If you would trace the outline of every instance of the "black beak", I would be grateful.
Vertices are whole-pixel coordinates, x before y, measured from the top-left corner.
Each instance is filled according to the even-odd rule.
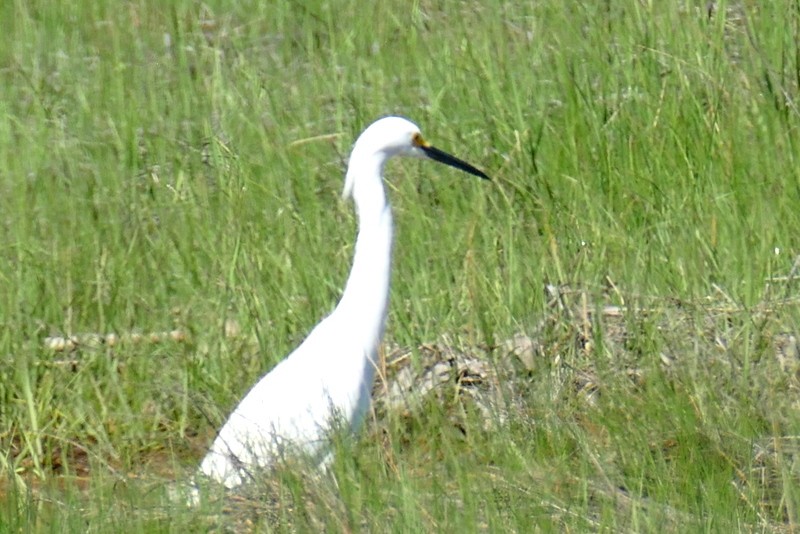
[[[436,161],[458,169],[486,180],[490,180],[489,176],[480,170],[470,164],[432,146],[424,146],[420,145],[419,147],[425,154],[429,158]]]

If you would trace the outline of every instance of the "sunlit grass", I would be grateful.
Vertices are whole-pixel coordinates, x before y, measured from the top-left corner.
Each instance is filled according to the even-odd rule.
[[[800,170],[797,160],[798,16],[792,3],[717,2],[711,17],[702,3],[481,3],[353,4],[342,2],[247,5],[177,1],[164,6],[143,2],[3,3],[0,19],[0,185],[0,471],[0,530],[185,531],[219,528],[441,531],[600,531],[773,530],[797,528],[797,349]],[[339,200],[349,145],[370,121],[394,112],[418,121],[427,139],[488,171],[494,182],[482,183],[428,163],[392,162],[387,171],[397,227],[387,348],[444,342],[480,356],[502,371],[510,408],[490,429],[448,389],[409,411],[375,417],[357,440],[341,444],[332,482],[289,471],[264,484],[263,498],[211,505],[195,514],[168,500],[164,487],[192,473],[220,422],[253,382],[292,349],[337,300],[349,267],[356,224],[351,206]],[[532,361],[521,364],[500,347],[520,331],[538,346]],[[53,350],[46,338],[80,339],[77,350]],[[91,336],[116,335],[120,343],[99,343]],[[412,365],[426,366],[421,350],[413,352]]]

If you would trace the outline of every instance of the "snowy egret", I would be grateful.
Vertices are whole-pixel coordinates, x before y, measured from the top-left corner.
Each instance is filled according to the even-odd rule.
[[[218,434],[200,467],[203,474],[231,489],[252,478],[254,471],[268,468],[289,452],[299,453],[323,465],[330,459],[328,440],[332,431],[341,428],[355,432],[368,410],[378,357],[378,348],[384,332],[389,297],[393,225],[391,211],[385,195],[382,174],[385,163],[393,156],[401,155],[432,159],[485,179],[487,175],[469,164],[435,148],[425,141],[416,125],[403,117],[387,117],[374,122],[358,138],[353,148],[345,178],[343,197],[353,199],[358,217],[358,230],[352,267],[341,299],[333,311],[315,327],[299,347],[256,383],[235,409]]]

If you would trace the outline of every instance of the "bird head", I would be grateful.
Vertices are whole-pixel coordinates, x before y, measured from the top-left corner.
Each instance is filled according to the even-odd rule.
[[[485,179],[490,179],[487,175],[473,166],[449,154],[434,147],[424,139],[418,126],[406,118],[394,116],[389,116],[378,120],[373,123],[360,135],[355,144],[351,155],[350,162],[351,170],[356,160],[377,158],[380,168],[390,158],[394,156],[409,156],[437,161]],[[343,194],[344,198],[350,198],[354,186],[355,174],[348,171],[346,178]]]

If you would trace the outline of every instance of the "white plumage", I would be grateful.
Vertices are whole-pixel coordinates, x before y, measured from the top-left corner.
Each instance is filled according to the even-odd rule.
[[[259,381],[240,402],[220,431],[200,467],[203,474],[229,488],[236,487],[287,454],[299,453],[324,464],[329,454],[329,439],[331,431],[346,427],[355,432],[363,420],[368,408],[388,306],[391,268],[392,216],[385,194],[382,175],[385,162],[396,154],[434,159],[488,180],[484,173],[468,164],[431,146],[423,139],[417,126],[402,117],[386,117],[373,123],[358,138],[352,151],[346,176],[343,196],[354,200],[359,226],[352,268],[341,298],[334,311],[317,325],[300,346]]]

